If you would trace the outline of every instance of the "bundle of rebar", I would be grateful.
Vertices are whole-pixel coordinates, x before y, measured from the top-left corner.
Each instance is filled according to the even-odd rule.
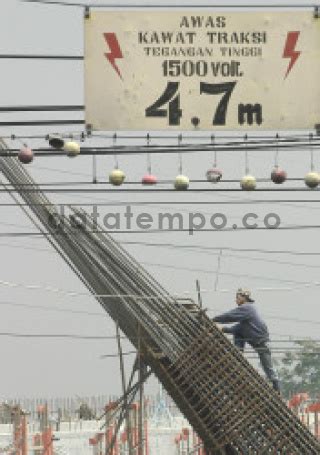
[[[39,188],[31,176],[15,157],[0,157],[1,171],[16,192],[10,194],[18,203],[17,194],[29,207],[24,211],[81,280],[141,354],[203,441],[207,452],[214,455],[237,454],[258,454],[315,455],[320,453],[320,444],[309,431],[287,407],[278,395],[206,315],[202,310],[194,305],[185,305],[168,293],[153,277],[85,212],[71,207],[62,215]],[[0,148],[6,150],[6,145],[2,140]],[[28,183],[28,192],[23,190]]]

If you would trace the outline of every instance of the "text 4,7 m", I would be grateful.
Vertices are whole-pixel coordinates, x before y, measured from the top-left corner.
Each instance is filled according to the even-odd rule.
[[[180,120],[183,115],[180,102],[180,94],[179,92],[180,82],[168,82],[164,91],[156,101],[145,110],[145,116],[150,117],[167,118],[170,126],[175,126],[180,125]],[[212,83],[200,82],[200,95],[222,96],[213,114],[212,125],[217,126],[222,126],[226,125],[227,112],[231,96],[236,86],[237,82]],[[241,103],[237,105],[238,113],[238,121],[239,125],[247,124],[251,125],[255,123],[259,125],[263,124],[262,109],[262,105],[258,103]],[[193,116],[193,119],[200,121],[196,116]]]

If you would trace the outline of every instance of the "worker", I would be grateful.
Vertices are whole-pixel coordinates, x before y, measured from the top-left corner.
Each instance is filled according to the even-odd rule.
[[[223,324],[234,323],[238,323],[230,327],[223,327],[222,332],[233,335],[235,346],[243,352],[247,342],[259,355],[261,365],[267,377],[271,382],[274,389],[280,393],[280,384],[276,373],[274,369],[270,349],[268,345],[269,340],[269,334],[267,326],[260,316],[255,306],[249,290],[242,289],[238,289],[236,296],[236,300],[237,308],[231,310],[213,318],[214,322]]]

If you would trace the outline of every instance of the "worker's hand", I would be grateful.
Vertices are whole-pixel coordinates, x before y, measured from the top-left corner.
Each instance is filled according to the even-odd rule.
[[[223,326],[218,324],[219,323],[215,323],[216,327],[222,332],[223,332]]]

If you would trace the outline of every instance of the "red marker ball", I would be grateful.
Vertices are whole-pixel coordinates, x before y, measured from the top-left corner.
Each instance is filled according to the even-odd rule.
[[[28,164],[32,162],[34,157],[32,149],[28,147],[24,147],[19,151],[18,158],[23,164]]]
[[[279,168],[276,167],[272,170],[271,175],[271,180],[276,184],[281,184],[285,182],[287,178],[287,173],[283,170]]]
[[[143,176],[142,180],[142,184],[147,185],[153,185],[157,184],[157,177],[151,174],[147,174]]]

